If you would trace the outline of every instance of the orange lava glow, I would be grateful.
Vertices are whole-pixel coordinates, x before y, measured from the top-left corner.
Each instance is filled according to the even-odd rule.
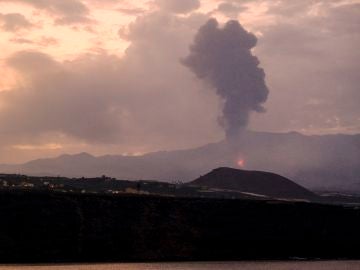
[[[243,168],[245,165],[245,160],[243,159],[239,159],[241,160],[238,160],[237,164],[238,166]]]

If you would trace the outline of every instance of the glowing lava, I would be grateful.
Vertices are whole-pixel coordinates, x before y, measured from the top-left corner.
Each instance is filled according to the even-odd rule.
[[[242,168],[245,167],[245,160],[243,159],[241,159],[237,161],[237,165]]]

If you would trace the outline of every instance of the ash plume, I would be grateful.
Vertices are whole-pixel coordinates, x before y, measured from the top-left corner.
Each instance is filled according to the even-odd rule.
[[[190,47],[190,54],[181,62],[186,66],[199,78],[207,82],[216,89],[216,94],[224,100],[223,114],[220,123],[225,129],[226,137],[229,139],[236,137],[248,124],[251,111],[264,112],[263,104],[267,99],[268,93],[268,89],[265,83],[265,73],[259,66],[259,61],[257,57],[251,54],[251,50],[256,44],[257,40],[256,36],[248,32],[242,27],[238,21],[232,20],[228,21],[223,28],[220,28],[218,22],[214,19],[210,19],[206,24],[201,27],[196,35],[193,43]]]

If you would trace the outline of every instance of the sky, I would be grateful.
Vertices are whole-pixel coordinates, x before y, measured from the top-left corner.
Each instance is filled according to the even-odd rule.
[[[89,152],[95,155],[115,154],[136,155],[154,151],[192,148],[224,139],[226,131],[221,123],[227,99],[220,95],[216,85],[197,76],[184,62],[191,53],[191,46],[198,31],[212,18],[216,19],[220,29],[230,20],[237,20],[244,29],[256,37],[257,42],[250,50],[263,72],[269,96],[262,100],[262,109],[251,112],[247,129],[260,131],[279,132],[297,131],[306,134],[360,133],[360,75],[360,0],[162,0],[0,0],[0,163],[18,163],[38,158],[55,156],[65,153]]]

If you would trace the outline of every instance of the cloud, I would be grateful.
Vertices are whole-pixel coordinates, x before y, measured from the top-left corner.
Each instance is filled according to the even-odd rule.
[[[55,132],[92,142],[105,142],[114,141],[120,128],[120,121],[117,121],[118,113],[118,107],[112,102],[114,91],[112,84],[115,75],[105,65],[114,63],[112,58],[90,59],[86,58],[70,63],[59,63],[47,55],[37,52],[19,52],[8,60],[9,65],[22,74],[26,79],[26,89],[17,89],[2,93],[2,98],[5,102],[5,110],[6,114],[2,113],[0,118],[2,123],[8,128],[8,132],[16,134],[23,133],[31,136],[44,133]],[[8,115],[17,119],[17,126],[13,128],[13,124]],[[98,68],[107,69],[107,73],[102,72],[100,77],[95,73],[99,72]],[[100,88],[103,83],[105,89]]]
[[[0,13],[0,28],[5,31],[11,32],[15,32],[22,29],[28,29],[34,26],[31,22],[26,19],[24,15],[17,13],[12,13],[4,14]]]
[[[243,12],[243,11],[247,10],[247,7],[243,5],[243,2],[239,3],[240,2],[224,2],[220,3],[215,11],[215,12],[219,12],[230,18],[234,18],[234,19],[238,17],[239,13]]]
[[[78,0],[28,0],[0,0],[0,2],[17,2],[27,4],[32,6],[38,9],[47,11],[51,14],[58,16],[57,21],[58,24],[67,24],[82,23],[86,23],[93,22],[87,16],[89,15],[90,11],[86,5],[82,1]]]
[[[223,133],[216,123],[219,104],[216,94],[209,94],[204,88],[180,62],[181,57],[185,56],[196,28],[205,21],[206,17],[195,15],[185,19],[159,12],[140,17],[129,26],[129,38],[131,45],[122,58],[104,53],[81,55],[71,61],[60,62],[45,54],[35,51],[25,51],[14,54],[7,62],[22,78],[18,86],[8,91],[0,92],[0,120],[2,127],[0,134],[1,142],[10,145],[46,145],[50,143],[59,143],[63,145],[63,141],[102,147],[101,145],[116,145],[121,152],[143,152],[166,149],[189,147],[220,139]],[[200,105],[198,99],[203,101]]]
[[[201,27],[196,36],[193,43],[190,47],[190,55],[183,60],[184,65],[190,68],[197,76],[197,77],[206,81],[216,89],[216,93],[224,100],[223,115],[222,122],[228,138],[232,138],[247,126],[251,111],[261,112],[265,110],[261,105],[267,100],[268,90],[264,80],[266,75],[263,70],[258,67],[259,63],[258,58],[252,55],[251,50],[256,44],[257,40],[255,36],[247,31],[236,21],[232,20],[227,22],[223,28],[219,28],[218,22],[214,19],[210,19],[205,25]]]
[[[155,0],[155,3],[162,9],[169,12],[178,13],[187,13],[194,10],[198,9],[200,6],[200,1],[198,0]]]
[[[42,36],[37,42],[38,45],[46,47],[47,46],[52,46],[57,45],[59,44],[59,40],[53,37]]]
[[[359,122],[356,118],[360,113],[359,107],[354,104],[360,98],[358,87],[360,81],[357,75],[360,68],[360,56],[358,48],[360,44],[360,13],[359,4],[330,5],[328,1],[306,1],[297,3],[294,12],[285,12],[296,3],[283,2],[284,7],[276,6],[281,15],[277,17],[276,23],[263,29],[257,46],[255,50],[267,72],[267,81],[273,92],[267,104],[268,110],[267,114],[255,116],[252,127],[267,130],[297,130],[312,133],[341,132],[359,132]],[[322,100],[322,102],[313,106],[308,106],[309,99]],[[291,104],[292,110],[287,109],[285,104]],[[327,121],[336,118],[340,121]],[[269,12],[274,12],[271,8]]]
[[[21,31],[8,38],[15,42],[24,42],[21,48],[30,47],[26,42],[33,42],[31,47],[39,50],[14,54],[8,62],[16,72],[9,71],[10,84],[3,83],[6,89],[18,82],[10,91],[0,92],[0,146],[3,160],[16,156],[13,151],[21,154],[21,149],[15,149],[10,145],[37,145],[60,144],[64,146],[63,151],[92,151],[96,154],[130,152],[144,152],[162,149],[187,148],[223,138],[223,130],[217,125],[217,118],[221,113],[222,105],[215,91],[209,91],[209,84],[200,81],[179,61],[189,54],[188,48],[200,26],[210,18],[200,9],[185,8],[185,13],[144,3],[138,6],[145,9],[130,25],[126,25],[127,31],[122,37],[127,39],[130,45],[122,57],[111,55],[104,50],[91,54],[73,55],[72,61],[58,61],[54,59],[70,52],[65,50],[69,43],[77,45],[73,38],[66,40],[63,35],[68,30],[54,34],[65,46],[45,50],[46,41],[41,45],[41,37],[47,33],[34,31],[34,35],[20,35]],[[267,114],[252,114],[249,129],[272,131],[284,131],[293,130],[316,133],[337,132],[360,132],[358,74],[360,68],[359,5],[346,1],[305,0],[301,1],[215,1],[210,8],[216,9],[218,4],[227,2],[235,6],[245,3],[248,8],[238,16],[246,26],[257,35],[258,45],[251,50],[260,60],[259,66],[266,71],[266,83],[272,91],[266,103]],[[30,5],[50,15],[54,21],[79,15],[89,19],[98,15],[95,7],[107,8],[112,7],[111,14],[119,7],[127,8],[127,4],[120,5],[114,1],[89,0],[85,1],[54,1],[6,0]],[[116,47],[115,38],[110,41],[103,26],[93,28],[101,34],[102,46],[118,52],[124,45]],[[86,38],[80,40],[78,51],[88,45]],[[13,44],[11,51],[20,48],[20,44]],[[212,13],[223,20],[221,12]],[[41,54],[39,51],[48,51],[54,55]],[[115,20],[110,29],[117,26],[119,22]],[[63,2],[70,6],[59,7]],[[177,1],[179,5],[187,6],[181,1]],[[80,9],[73,3],[80,3]]]
[[[59,64],[48,55],[43,53],[30,51],[24,51],[16,53],[7,59],[7,64],[18,71],[22,74],[26,76],[28,75],[31,76],[34,74],[40,74],[43,72],[47,72],[59,69]],[[43,68],[41,68],[44,67],[44,71]]]
[[[51,37],[42,36],[41,38],[34,40],[36,39],[30,39],[19,37],[15,37],[10,39],[11,42],[19,44],[33,44],[45,47],[50,46],[58,45],[59,43],[60,42],[56,39]]]
[[[77,0],[64,0],[60,1],[56,0],[11,0],[11,2],[17,1],[18,2],[22,2],[22,3],[31,5],[39,9],[43,9],[55,14],[59,14],[64,16],[73,15],[85,15],[87,14],[89,10],[88,9],[81,1]],[[9,0],[0,0],[3,2],[9,2]]]
[[[134,16],[135,15],[140,15],[144,13],[145,11],[144,9],[140,8],[118,8],[117,11],[126,15]]]
[[[59,144],[53,144],[49,143],[51,144],[37,145],[14,145],[13,148],[21,150],[55,150],[62,149],[62,146]]]
[[[96,21],[85,16],[72,15],[68,15],[57,19],[55,20],[55,24],[60,25],[64,25],[81,24],[92,24],[96,23]]]
[[[32,40],[24,38],[11,38],[10,41],[15,43],[22,44],[34,44],[34,42]]]

